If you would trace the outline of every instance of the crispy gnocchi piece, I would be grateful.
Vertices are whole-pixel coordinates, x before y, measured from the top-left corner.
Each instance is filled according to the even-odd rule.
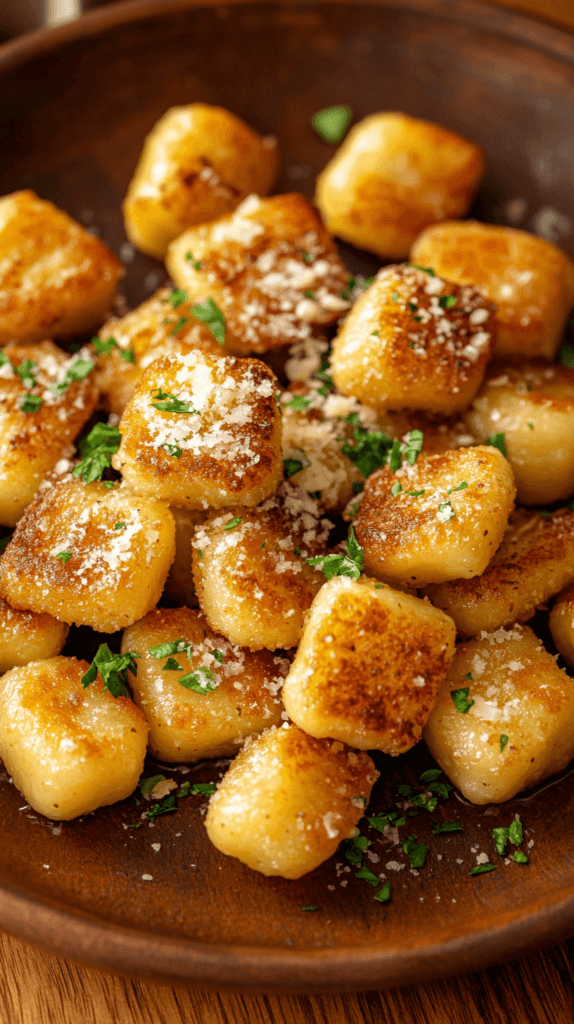
[[[69,356],[50,341],[44,341],[37,345],[8,343],[0,357],[0,524],[14,527],[46,476],[57,465],[96,407],[99,392],[91,369],[94,365],[89,348],[82,349],[77,355]]]
[[[137,248],[148,255],[162,259],[170,242],[191,226],[213,220],[232,211],[251,193],[266,194],[274,181],[278,165],[277,142],[273,136],[262,137],[242,120],[223,108],[202,103],[169,108],[148,135],[123,205],[124,219],[127,236]]]
[[[324,585],[315,598],[307,617],[303,636],[283,688],[283,701],[290,718],[310,736],[337,739],[361,749],[376,749],[395,756],[405,752],[418,742],[453,657],[456,631],[452,619],[428,603],[408,594],[400,593],[366,578],[335,577]]]
[[[334,341],[331,362],[332,377],[338,390],[376,408],[395,410],[410,408],[446,415],[465,409],[480,387],[490,353],[494,321],[494,307],[478,289],[458,286],[407,265],[384,267],[349,313]]]
[[[549,620],[549,625],[556,648],[570,667],[574,668],[574,587],[570,586],[557,600],[550,613]]]
[[[115,294],[118,283],[124,272],[120,262],[100,241],[51,203],[40,199],[29,189],[0,198],[0,346],[14,339],[24,342],[36,342],[48,337],[67,337],[85,332],[101,322]]]
[[[475,804],[502,803],[564,768],[574,755],[574,681],[556,663],[529,627],[515,625],[510,631],[501,629],[458,646],[448,675],[424,731],[424,738],[433,757],[466,798]]]
[[[150,724],[149,745],[151,753],[162,760],[172,762],[189,762],[209,758],[234,756],[248,737],[257,735],[272,725],[280,725],[283,706],[278,695],[289,665],[288,661],[265,651],[251,653],[231,643],[222,636],[211,631],[203,613],[183,607],[175,609],[156,609],[124,632],[121,652],[136,652],[142,656],[137,663],[137,676],[129,675],[134,698]],[[180,670],[169,668],[168,656],[154,657],[150,651],[161,645],[172,645],[178,640],[182,641],[170,660],[180,666]]]
[[[170,245],[166,259],[167,270],[178,286],[185,289],[189,303],[214,303],[225,321],[225,343],[228,350],[242,356],[251,352],[260,353],[295,342],[310,339],[317,328],[334,322],[340,314],[349,308],[349,302],[341,297],[341,291],[346,288],[349,276],[317,212],[302,195],[286,194],[264,199],[251,195],[231,216],[188,230]]]
[[[563,366],[532,362],[516,366],[505,364],[492,367],[466,418],[469,427],[483,443],[489,435],[500,432],[504,434],[508,458],[516,480],[518,501],[525,505],[547,504],[570,497],[574,490],[574,370]]]
[[[181,297],[181,293],[162,287],[149,299],[123,317],[109,319],[99,331],[99,337],[104,344],[106,350],[99,355],[97,362],[97,380],[103,394],[105,409],[120,416],[131,399],[144,371],[150,363],[161,356],[173,353],[182,353],[197,349],[219,357],[222,348],[206,325],[197,320],[191,313],[190,305]]]
[[[519,509],[511,515],[502,541],[488,566],[482,574],[471,579],[457,579],[426,588],[425,592],[435,606],[441,608],[454,619],[459,636],[470,637],[483,631],[491,632],[501,627],[527,622],[538,608],[574,580],[574,512],[563,509],[543,519],[538,512]]]
[[[527,232],[509,227],[471,221],[450,221],[427,228],[414,243],[410,257],[412,261],[433,268],[437,274],[462,285],[476,285],[497,307],[494,353],[497,358],[517,357],[524,358],[543,357],[551,360],[555,357],[568,314],[574,302],[574,263],[554,244]]]
[[[232,642],[252,650],[290,648],[300,640],[305,615],[324,579],[321,572],[307,565],[305,558],[324,553],[331,523],[321,518],[318,503],[290,483],[284,483],[278,492],[254,510],[230,509],[221,515],[213,515],[196,532],[193,542],[193,571],[199,603],[212,628],[226,636]]]
[[[403,582],[414,588],[461,578],[469,579],[483,573],[502,539],[516,497],[511,467],[496,447],[477,446],[473,448],[455,450],[432,456],[420,455],[414,466],[404,465],[393,474],[388,466],[376,471],[367,480],[354,521],[356,536],[364,550],[365,570],[386,580]]]
[[[66,475],[40,491],[20,520],[0,562],[0,592],[15,608],[50,614],[64,622],[88,625],[100,632],[112,632],[126,627],[145,615],[159,600],[175,551],[175,525],[169,509],[160,501],[135,495],[117,485],[110,490],[101,482],[85,484]]]
[[[193,577],[192,564],[192,541],[197,527],[205,521],[205,513],[171,506],[170,510],[175,524],[175,554],[163,592],[163,599],[178,605],[184,605],[190,608],[195,608],[198,604]]]
[[[120,421],[121,445],[112,462],[132,489],[141,494],[153,495],[178,506],[190,509],[225,508],[231,504],[252,507],[274,491],[283,474],[281,455],[281,423],[276,398],[278,383],[269,368],[259,360],[212,356],[197,350],[184,354],[175,354],[158,359],[149,366]]]
[[[241,751],[211,799],[205,822],[209,837],[217,849],[265,875],[296,879],[314,869],[333,854],[342,840],[353,836],[378,774],[371,759],[365,752],[355,753],[341,743],[312,738],[293,725],[285,724],[282,728],[269,730]]]
[[[352,128],[343,144],[318,177],[316,188],[316,202],[330,232],[362,249],[374,252],[385,260],[404,259],[420,232],[427,226],[451,217],[463,217],[468,212],[485,170],[485,156],[478,146],[444,127],[397,112],[381,112],[368,117]]]
[[[148,728],[144,715],[128,697],[114,698],[108,690],[104,690],[101,678],[86,689],[82,688],[81,677],[88,669],[88,663],[74,658],[56,657],[12,669],[0,678],[0,755],[14,783],[34,810],[53,820],[69,820],[126,798],[134,791],[143,768]]]
[[[60,654],[64,646],[69,629],[65,623],[59,621],[50,615],[13,609],[5,599],[0,598],[0,676],[14,667],[26,665],[30,662],[52,658]]]

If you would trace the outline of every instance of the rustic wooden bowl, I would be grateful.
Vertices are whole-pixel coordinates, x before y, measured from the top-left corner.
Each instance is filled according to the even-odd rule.
[[[574,171],[572,132],[574,36],[534,20],[462,0],[376,0],[360,3],[196,3],[192,0],[137,0],[98,9],[74,24],[19,39],[0,49],[1,192],[29,186],[96,230],[126,261],[125,292],[130,305],[142,300],[166,277],[162,266],[125,246],[120,204],[146,132],[169,105],[199,100],[221,104],[280,139],[283,171],[278,191],[297,189],[311,197],[315,176],[333,152],[308,127],[313,111],[336,102],[350,102],[357,119],[379,109],[398,109],[437,121],[478,141],[489,155],[489,170],[475,211],[480,218],[544,230],[573,253]],[[415,876],[407,869],[392,873],[393,895],[390,905],[376,903],[371,887],[346,871],[338,878],[334,859],[299,882],[263,878],[211,848],[201,822],[206,802],[197,796],[181,802],[178,812],[134,831],[123,827],[139,819],[134,798],[57,829],[32,814],[6,779],[0,787],[3,833],[0,849],[0,926],[63,955],[105,968],[203,986],[318,991],[370,988],[407,984],[482,967],[558,939],[574,930],[574,786],[567,774],[538,793],[499,808],[473,808],[454,796],[431,815],[433,820],[460,819],[463,833],[430,838],[430,817],[422,812],[411,829],[432,847],[426,866]],[[519,810],[532,846],[529,866],[506,865],[493,853],[491,826],[506,823]],[[430,762],[422,746],[397,763],[381,756],[377,806],[388,807],[399,781],[413,782]],[[479,849],[497,861],[497,871],[475,878],[468,877]],[[378,264],[370,257],[343,246],[350,268],[370,273]],[[218,778],[218,766],[200,766],[185,777],[202,781]],[[86,631],[76,631],[75,648],[86,652],[92,642]],[[396,850],[374,841],[383,863],[397,858]]]

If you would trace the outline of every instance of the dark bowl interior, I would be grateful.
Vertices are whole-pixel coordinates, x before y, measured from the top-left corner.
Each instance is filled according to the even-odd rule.
[[[396,109],[439,122],[479,142],[488,153],[489,167],[474,213],[479,219],[538,230],[574,254],[574,122],[572,118],[574,41],[567,33],[474,3],[422,0],[409,2],[195,5],[183,2],[142,2],[97,10],[78,25],[13,43],[0,54],[0,191],[29,187],[64,208],[119,253],[127,270],[123,291],[132,307],[167,279],[163,266],[126,246],[120,205],[146,133],[168,106],[198,100],[224,105],[264,133],[274,132],[281,142],[282,170],[277,191],[296,190],[312,197],[315,177],[334,151],[310,130],[310,116],[322,106],[350,102],[356,120],[381,109]],[[316,991],[410,983],[510,957],[574,930],[574,790],[567,774],[538,793],[499,808],[474,808],[457,798],[413,820],[413,831],[432,848],[421,872],[388,869],[394,896],[387,907],[375,902],[371,886],[336,868],[338,856],[298,882],[263,878],[211,848],[202,825],[205,802],[197,796],[180,802],[179,811],[136,830],[125,828],[141,813],[133,799],[57,828],[22,808],[22,799],[6,779],[0,789],[5,829],[0,851],[0,924],[17,935],[104,967],[199,984]],[[532,846],[529,867],[498,863],[496,872],[475,879],[467,876],[479,849],[493,855],[491,826],[506,823],[519,810]],[[422,746],[397,763],[383,756],[375,806],[389,808],[400,782],[414,782],[430,761]],[[351,270],[372,273],[379,264],[374,258],[344,245],[340,249]],[[432,838],[430,822],[458,818],[462,833]],[[373,849],[384,863],[407,858],[374,836]],[[221,768],[204,764],[174,778],[216,779]]]

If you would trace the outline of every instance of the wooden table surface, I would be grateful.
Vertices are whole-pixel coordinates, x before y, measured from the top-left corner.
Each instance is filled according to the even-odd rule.
[[[135,979],[126,979],[71,963],[0,933],[0,1024],[388,1024],[554,1024],[571,1024],[574,1019],[574,939],[523,959],[463,977],[391,992],[319,997],[297,996],[251,996],[210,993],[165,987]],[[499,5],[538,14],[574,29],[574,0],[500,0]]]

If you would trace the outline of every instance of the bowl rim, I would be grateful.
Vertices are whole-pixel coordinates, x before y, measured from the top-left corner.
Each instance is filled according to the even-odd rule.
[[[0,881],[0,926],[10,934],[64,957],[113,972],[142,976],[154,981],[192,985],[206,989],[316,993],[381,989],[428,981],[471,970],[476,971],[500,961],[513,959],[570,936],[574,930],[574,878],[571,886],[548,901],[499,914],[495,925],[434,942],[396,948],[341,947],[333,949],[261,947],[205,943],[128,927],[50,901],[5,881]],[[521,42],[526,46],[574,64],[574,32],[525,13],[500,8],[475,0],[356,0],[362,4],[444,18]],[[65,44],[90,37],[125,24],[196,8],[218,6],[222,0],[124,0],[88,11],[72,22],[27,33],[0,46],[0,76],[5,74]],[[258,3],[273,6],[273,0],[225,0],[225,6]],[[309,0],[280,0],[285,5],[297,8]],[[350,0],[330,0],[345,5]]]

